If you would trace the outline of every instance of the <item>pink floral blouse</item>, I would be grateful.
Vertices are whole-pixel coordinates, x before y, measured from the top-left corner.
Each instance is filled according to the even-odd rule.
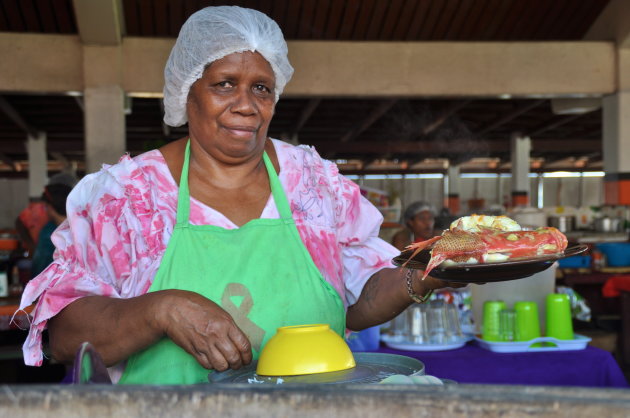
[[[75,300],[85,296],[100,295],[118,298],[128,298],[145,294],[151,285],[176,223],[176,215],[178,188],[161,153],[153,150],[133,158],[124,155],[119,162],[87,176],[74,188],[67,201],[67,219],[51,236],[56,249],[53,263],[26,286],[19,309],[27,307],[38,299],[28,337],[23,348],[25,363],[29,365],[42,365],[41,335],[49,319]],[[355,303],[367,279],[378,270],[393,266],[389,260],[399,252],[377,236],[383,219],[379,211],[361,195],[358,186],[338,173],[336,165],[321,158],[311,147],[295,146],[273,139],[281,169],[279,175],[290,205],[300,236],[324,278],[338,291],[346,306]],[[190,219],[191,224],[210,224],[230,229],[238,227],[220,213],[191,198]],[[280,217],[271,195],[260,217],[265,218]]]

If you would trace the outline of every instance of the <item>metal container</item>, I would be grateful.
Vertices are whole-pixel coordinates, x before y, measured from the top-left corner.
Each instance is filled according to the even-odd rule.
[[[554,227],[564,233],[570,232],[575,229],[575,216],[555,215],[557,216],[552,216],[547,219],[548,226]]]
[[[601,232],[618,232],[622,231],[623,224],[622,219],[618,218],[613,218],[607,216],[603,217],[594,219],[594,226],[596,231]]]
[[[546,214],[543,210],[531,207],[521,207],[515,209],[509,216],[525,229],[534,229],[546,226],[547,218]]]

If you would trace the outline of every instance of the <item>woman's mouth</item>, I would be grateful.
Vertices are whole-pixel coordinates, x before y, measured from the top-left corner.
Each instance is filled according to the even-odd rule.
[[[249,138],[255,135],[256,131],[257,131],[256,127],[246,126],[226,126],[225,128],[231,136],[239,138]]]

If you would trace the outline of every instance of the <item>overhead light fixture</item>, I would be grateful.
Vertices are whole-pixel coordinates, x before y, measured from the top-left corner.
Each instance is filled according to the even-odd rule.
[[[130,97],[141,98],[163,98],[163,92],[127,92],[126,94]]]
[[[560,98],[551,100],[551,106],[553,114],[563,115],[582,114],[598,110],[602,104],[601,98]]]

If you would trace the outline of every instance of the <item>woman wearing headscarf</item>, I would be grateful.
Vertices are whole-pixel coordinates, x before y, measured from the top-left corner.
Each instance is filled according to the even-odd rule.
[[[402,229],[395,234],[392,239],[392,245],[401,251],[407,246],[412,243],[427,240],[435,236],[434,230],[435,220],[435,211],[432,205],[423,201],[415,201],[406,208],[403,214],[403,223],[406,229]]]
[[[68,219],[53,236],[57,249],[55,262],[27,286],[21,304],[23,308],[39,298],[24,352],[27,364],[41,364],[41,332],[48,326],[53,357],[69,363],[82,341],[92,342],[110,369],[114,382],[167,384],[207,382],[208,370],[237,369],[255,359],[266,342],[280,326],[327,322],[341,336],[346,328],[358,330],[390,320],[412,302],[445,284],[432,277],[420,282],[418,273],[408,276],[389,261],[399,251],[377,237],[382,218],[377,209],[362,198],[358,186],[341,176],[334,164],[321,158],[311,147],[296,147],[266,136],[276,103],[293,70],[287,59],[287,45],[277,24],[258,11],[236,7],[209,7],[194,13],[184,24],[166,65],[164,94],[165,122],[173,127],[188,123],[188,136],[133,158],[125,155],[119,163],[85,177],[68,197]]]

